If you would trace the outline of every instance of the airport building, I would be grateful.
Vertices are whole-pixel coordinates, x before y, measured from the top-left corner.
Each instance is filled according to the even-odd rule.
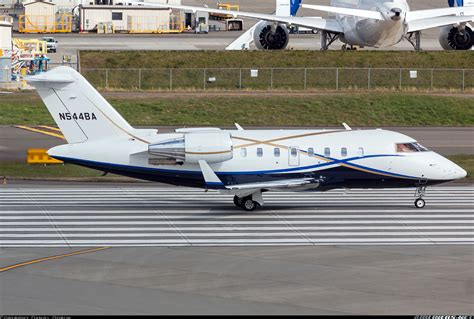
[[[111,33],[119,32],[136,33],[159,33],[180,32],[184,30],[183,18],[181,13],[173,14],[169,9],[165,8],[139,6],[113,5],[107,4],[103,5],[91,4],[89,5],[79,5],[79,11],[80,23],[79,32],[86,32]],[[181,0],[168,1],[174,4],[181,4]]]
[[[9,82],[11,78],[11,66],[12,44],[12,22],[7,19],[1,19],[0,22],[0,82],[2,83]]]

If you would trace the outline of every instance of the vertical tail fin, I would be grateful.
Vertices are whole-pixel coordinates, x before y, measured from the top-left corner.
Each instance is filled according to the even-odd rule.
[[[291,0],[290,3],[290,12],[291,16],[296,16],[297,13],[300,7],[302,0]]]
[[[36,88],[41,98],[55,121],[63,133],[68,143],[79,143],[92,140],[96,140],[114,136],[125,136],[129,137],[133,134],[134,130],[126,121],[87,81],[83,76],[73,69],[69,67],[58,67],[46,73],[30,77],[26,80]]]

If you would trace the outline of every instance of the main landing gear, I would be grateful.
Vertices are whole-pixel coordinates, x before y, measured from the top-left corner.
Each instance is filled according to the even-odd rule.
[[[234,203],[236,206],[241,208],[246,211],[252,211],[256,209],[260,204],[253,200],[251,195],[244,197],[241,198],[237,196],[234,196]]]
[[[416,208],[417,208],[421,209],[425,207],[425,201],[423,198],[425,194],[426,190],[426,186],[420,186],[416,188],[415,197],[417,197],[417,198],[414,203]]]
[[[234,197],[233,201],[236,206],[241,208],[246,211],[252,211],[259,207],[263,205],[263,199],[261,195],[261,192],[242,197],[234,196]]]
[[[412,32],[407,35],[406,38],[410,44],[414,47],[415,51],[421,51],[421,31],[414,31],[416,32]]]

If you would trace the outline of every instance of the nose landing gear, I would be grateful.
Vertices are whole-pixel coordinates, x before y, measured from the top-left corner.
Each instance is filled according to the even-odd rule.
[[[416,188],[415,197],[417,197],[417,198],[414,203],[416,208],[420,208],[418,209],[424,208],[426,204],[424,199],[423,198],[425,195],[426,190],[426,186],[420,186]]]

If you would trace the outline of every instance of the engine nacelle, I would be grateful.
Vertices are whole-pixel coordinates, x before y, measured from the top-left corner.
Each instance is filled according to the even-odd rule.
[[[263,50],[282,50],[286,48],[288,44],[289,40],[289,31],[286,25],[278,25],[274,26],[272,22],[267,24],[264,24],[260,27],[256,28],[254,32],[254,42],[257,48]]]
[[[225,132],[209,132],[204,132],[188,133],[184,134],[179,137],[172,139],[149,145],[149,154],[158,158],[157,164],[169,164],[170,160],[180,163],[198,163],[199,160],[204,160],[210,163],[223,162],[233,158],[233,144],[230,134]]]
[[[463,29],[460,29],[456,27],[448,26],[440,29],[439,42],[443,49],[448,50],[470,50],[474,43],[474,34],[471,28],[467,26]]]

